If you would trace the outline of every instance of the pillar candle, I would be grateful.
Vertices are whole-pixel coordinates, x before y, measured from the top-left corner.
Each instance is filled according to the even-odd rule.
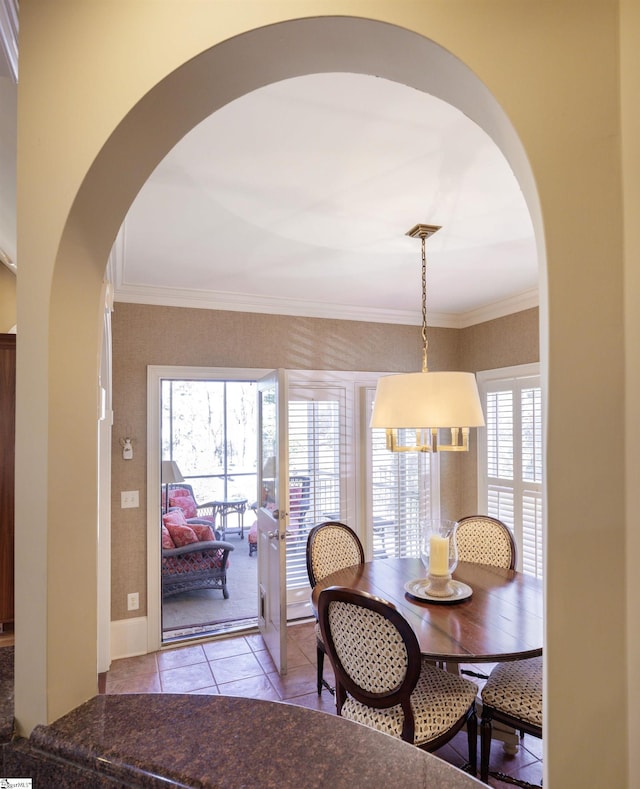
[[[429,573],[433,575],[449,575],[449,538],[433,534],[434,535],[430,535]]]

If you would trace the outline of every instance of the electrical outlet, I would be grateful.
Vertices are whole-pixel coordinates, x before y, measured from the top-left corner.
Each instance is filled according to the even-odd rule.
[[[128,611],[139,610],[139,593],[129,593],[127,596]]]
[[[121,492],[121,508],[135,508],[139,507],[139,491],[135,490],[136,491],[125,491]]]

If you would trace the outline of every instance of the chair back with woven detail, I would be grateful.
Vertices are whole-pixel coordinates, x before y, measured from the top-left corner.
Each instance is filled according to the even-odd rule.
[[[314,526],[310,531],[307,539],[306,562],[309,581],[312,588],[321,580],[332,573],[344,568],[364,563],[364,552],[360,541],[356,533],[349,527],[341,522],[333,521],[328,521]],[[334,689],[323,677],[324,660],[325,650],[319,626],[316,622],[317,660],[317,691],[320,696],[323,686],[333,694]]]
[[[306,563],[309,580],[312,588],[321,580],[332,573],[344,568],[364,563],[364,554],[362,545],[357,535],[348,525],[335,521],[329,521],[314,526],[309,533],[307,541]]]
[[[362,704],[376,708],[385,708],[401,705],[404,715],[402,738],[412,742],[414,730],[413,714],[409,699],[420,675],[421,656],[417,638],[402,615],[387,602],[363,592],[345,588],[333,587],[322,592],[319,599],[319,622],[327,652],[331,657],[338,680],[337,703],[339,715],[348,694]]]
[[[517,549],[511,530],[501,521],[493,517],[481,515],[473,515],[465,517],[458,521],[455,533],[459,561],[470,562],[508,569],[515,569],[517,561]]]
[[[336,708],[339,715],[402,739],[426,750],[435,750],[454,736],[466,723],[468,727],[469,757],[471,768],[475,774],[477,742],[476,733],[475,700],[477,687],[474,683],[438,668],[422,658],[417,638],[408,622],[391,603],[361,591],[344,587],[331,587],[321,591],[318,600],[318,617],[324,643],[336,675]]]

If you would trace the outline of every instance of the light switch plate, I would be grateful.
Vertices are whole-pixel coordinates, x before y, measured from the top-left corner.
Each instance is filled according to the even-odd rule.
[[[139,491],[135,490],[136,491],[125,491],[121,492],[121,508],[135,508],[139,507]]]

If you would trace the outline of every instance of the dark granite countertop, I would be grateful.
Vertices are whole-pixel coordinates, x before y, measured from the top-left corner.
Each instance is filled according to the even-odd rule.
[[[468,789],[484,785],[447,763],[404,742],[343,719],[321,712],[284,703],[223,696],[131,694],[97,696],[49,726],[36,726],[29,740],[30,747],[134,786],[151,787],[172,785],[234,789],[315,789],[362,789],[387,785],[408,789],[430,787]]]

